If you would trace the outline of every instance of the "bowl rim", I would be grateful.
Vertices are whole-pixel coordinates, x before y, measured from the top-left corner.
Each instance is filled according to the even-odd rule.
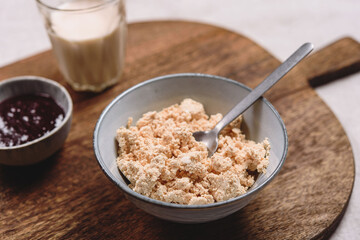
[[[285,125],[278,112],[268,100],[263,97],[260,98],[270,109],[274,113],[282,128],[285,142],[282,155],[279,163],[273,173],[260,185],[239,196],[224,201],[201,205],[187,205],[165,202],[148,197],[138,193],[129,188],[125,183],[116,181],[114,176],[106,166],[100,154],[98,142],[99,129],[105,116],[118,101],[131,92],[146,85],[159,81],[176,78],[192,78],[196,77],[207,78],[211,78],[227,82],[241,87],[250,92],[252,89],[241,83],[231,79],[214,75],[198,73],[177,73],[157,77],[144,81],[126,90],[120,94],[108,104],[101,114],[95,126],[93,137],[93,144],[95,156],[100,167],[107,177],[124,192],[137,199],[149,203],[159,205],[163,207],[181,209],[191,209],[193,210],[207,208],[215,208],[224,205],[236,202],[252,194],[254,194],[267,185],[278,173],[283,165],[284,164],[288,149],[288,138]]]
[[[18,82],[21,82],[25,80],[37,81],[43,83],[52,85],[56,87],[61,90],[64,94],[68,103],[69,106],[67,112],[66,110],[65,116],[60,125],[51,130],[49,133],[33,140],[22,144],[9,147],[1,147],[0,145],[0,151],[11,150],[19,149],[22,148],[27,147],[31,145],[35,145],[36,143],[40,142],[45,139],[50,137],[60,130],[67,123],[71,117],[73,110],[73,104],[72,99],[66,88],[59,83],[53,80],[46,78],[38,76],[26,75],[22,76],[20,76],[9,78],[10,79],[1,80],[0,85],[0,89],[3,85],[8,84],[18,84]],[[53,96],[50,97],[54,98]]]

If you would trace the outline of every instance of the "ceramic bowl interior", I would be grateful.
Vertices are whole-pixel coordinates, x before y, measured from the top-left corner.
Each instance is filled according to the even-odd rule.
[[[238,210],[249,202],[253,195],[269,182],[279,171],[285,159],[287,151],[287,136],[284,124],[275,108],[264,98],[259,100],[243,114],[244,118],[244,127],[247,138],[259,142],[268,137],[271,145],[270,162],[266,174],[259,175],[256,182],[246,194],[226,201],[204,205],[183,205],[163,202],[146,197],[131,190],[126,184],[120,174],[116,164],[117,150],[117,144],[115,139],[116,131],[120,126],[126,126],[128,117],[133,117],[135,122],[145,113],[149,111],[158,111],[175,103],[179,103],[185,98],[191,98],[204,104],[206,114],[226,113],[251,91],[249,88],[235,81],[220,77],[201,74],[176,74],[161,77],[146,81],[129,89],[121,94],[110,103],[100,116],[94,131],[94,149],[97,160],[105,173],[125,194],[136,205],[149,213],[161,218],[173,221],[190,223],[211,221],[228,215]]]
[[[37,94],[44,93],[50,95],[60,107],[64,110],[65,114],[63,121],[48,134],[29,142],[20,145],[9,147],[0,147],[0,163],[7,165],[27,165],[39,162],[49,157],[61,147],[67,136],[70,129],[73,106],[71,98],[66,89],[58,83],[52,80],[35,76],[21,76],[1,81],[0,84],[0,102],[11,97],[26,94]]]

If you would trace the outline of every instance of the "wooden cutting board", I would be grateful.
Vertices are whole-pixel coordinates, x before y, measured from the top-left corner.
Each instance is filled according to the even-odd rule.
[[[253,87],[281,63],[260,46],[243,36],[214,26],[187,22],[166,21],[130,24],[125,71],[121,80],[116,86],[99,94],[76,93],[64,82],[52,53],[47,51],[0,69],[0,80],[21,75],[36,75],[54,79],[67,87],[74,101],[74,113],[71,131],[62,149],[49,159],[37,165],[25,167],[0,166],[0,239],[114,239],[298,239],[325,238],[335,229],[346,208],[354,182],[354,161],[351,147],[343,129],[334,115],[308,84],[309,77],[314,84],[359,70],[359,58],[351,59],[355,51],[360,51],[358,43],[348,38],[341,40],[309,58],[302,65],[297,67],[274,87],[266,96],[277,109],[285,122],[289,137],[289,150],[287,159],[279,175],[244,209],[224,219],[205,224],[185,225],[160,220],[136,208],[124,196],[107,178],[99,167],[93,153],[92,137],[95,124],[100,114],[107,104],[124,90],[147,79],[166,74],[185,72],[197,72],[218,75],[234,79]],[[331,63],[328,56],[336,56]],[[289,54],[296,49],[289,49]]]

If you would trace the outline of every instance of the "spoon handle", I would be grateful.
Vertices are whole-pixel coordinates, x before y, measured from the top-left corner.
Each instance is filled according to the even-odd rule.
[[[218,135],[222,129],[234,120],[241,114],[246,110],[258,99],[269,89],[296,65],[313,50],[313,43],[305,43],[297,50],[276,69],[269,75],[252,91],[224,116],[221,121],[220,120],[214,129]]]

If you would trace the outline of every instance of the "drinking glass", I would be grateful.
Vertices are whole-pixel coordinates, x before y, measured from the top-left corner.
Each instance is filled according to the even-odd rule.
[[[123,69],[124,63],[127,31],[125,7],[123,0],[37,0],[37,4],[40,12],[43,17],[48,34],[61,72],[66,80],[74,90],[99,92],[119,81]]]

